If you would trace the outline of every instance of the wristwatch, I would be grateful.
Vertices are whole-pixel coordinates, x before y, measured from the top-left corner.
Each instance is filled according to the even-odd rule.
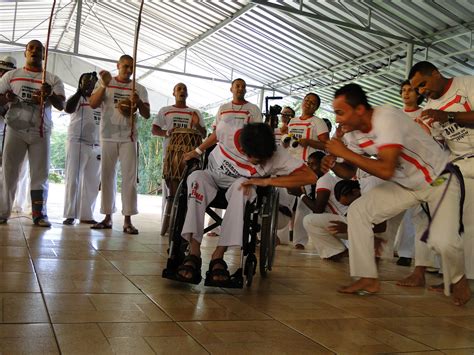
[[[455,113],[453,112],[449,112],[447,116],[448,120],[447,121],[452,124],[453,123],[455,123]]]

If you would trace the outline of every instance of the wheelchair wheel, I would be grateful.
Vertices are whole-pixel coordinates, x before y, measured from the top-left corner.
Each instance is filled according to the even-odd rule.
[[[170,219],[169,248],[169,260],[173,260],[173,266],[178,267],[183,262],[188,244],[186,240],[181,237],[181,232],[183,227],[187,209],[187,188],[186,181],[182,180],[177,190],[171,210]]]
[[[276,244],[276,237],[278,222],[278,213],[279,199],[278,190],[272,187],[268,195],[264,196],[261,209],[261,219],[260,258],[259,263],[260,273],[263,277],[267,277],[267,272],[272,270]]]
[[[244,273],[246,277],[246,285],[247,287],[251,287],[255,273],[257,265],[257,260],[255,254],[251,253],[247,256],[245,263],[244,269]]]

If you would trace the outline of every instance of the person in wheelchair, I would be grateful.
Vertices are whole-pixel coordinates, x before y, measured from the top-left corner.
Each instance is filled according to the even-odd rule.
[[[227,189],[225,196],[228,203],[226,212],[222,223],[221,234],[218,244],[212,255],[206,282],[210,282],[212,286],[227,287],[232,280],[227,265],[224,259],[224,254],[229,247],[242,245],[243,239],[244,212],[247,201],[252,201],[256,196],[256,186],[271,186],[288,188],[313,184],[317,178],[314,172],[300,159],[292,157],[284,148],[276,146],[272,129],[265,123],[248,123],[237,135],[237,147],[240,154],[236,154],[222,150],[218,145],[210,155],[208,167],[204,170],[194,171],[187,179],[188,192],[187,211],[182,233],[182,237],[188,241],[190,245],[189,254],[178,268],[176,277],[178,281],[197,283],[201,282],[201,266],[202,262],[200,248],[203,236],[205,212],[207,207],[214,199],[220,189]]]

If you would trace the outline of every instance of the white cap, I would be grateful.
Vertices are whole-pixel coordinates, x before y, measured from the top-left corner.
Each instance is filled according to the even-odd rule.
[[[5,70],[9,70],[16,69],[16,59],[10,56],[3,56],[1,57],[0,58],[0,69]]]

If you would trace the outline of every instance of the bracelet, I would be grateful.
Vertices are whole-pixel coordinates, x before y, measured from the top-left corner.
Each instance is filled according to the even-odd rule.
[[[198,146],[197,148],[196,146],[195,151],[198,155],[202,155],[203,153],[203,152]]]

